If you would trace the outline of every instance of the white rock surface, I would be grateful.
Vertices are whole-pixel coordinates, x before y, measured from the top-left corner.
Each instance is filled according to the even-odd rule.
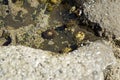
[[[52,55],[50,54],[51,52],[44,51],[21,46],[16,46],[0,47],[0,80],[104,80],[103,73],[102,71],[106,68],[105,67],[113,63],[115,63],[115,60],[111,47],[103,43],[99,42],[96,42],[92,43],[88,46],[79,48],[79,49],[68,54],[62,55]]]

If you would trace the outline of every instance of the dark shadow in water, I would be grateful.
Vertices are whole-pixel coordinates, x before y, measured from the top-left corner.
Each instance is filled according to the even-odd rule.
[[[8,35],[6,39],[5,37],[6,41],[2,46],[8,46],[12,41],[11,37],[9,36]]]

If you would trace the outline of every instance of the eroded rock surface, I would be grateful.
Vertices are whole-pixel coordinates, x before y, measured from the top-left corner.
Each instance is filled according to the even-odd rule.
[[[67,54],[63,55],[57,55],[55,54],[51,55],[51,52],[40,50],[30,48],[21,46],[16,46],[0,47],[0,80],[5,80],[9,79],[16,80],[29,80],[50,80],[48,79],[56,80],[60,79],[61,80],[99,80],[103,80],[104,79],[103,72],[102,72],[105,68],[107,66],[113,63],[115,63],[115,58],[113,55],[112,48],[107,45],[98,41],[99,42],[92,43],[88,46],[79,48],[79,49]]]

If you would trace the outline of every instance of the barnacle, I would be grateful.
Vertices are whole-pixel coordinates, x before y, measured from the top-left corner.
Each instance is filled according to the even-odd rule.
[[[78,8],[75,6],[71,7],[71,9],[69,11],[70,15],[72,13],[76,15],[77,17],[81,16],[82,12],[82,9]]]
[[[42,33],[42,37],[45,39],[53,39],[56,35],[56,31],[53,29],[48,29],[50,30],[46,30],[46,31]]]
[[[82,41],[85,37],[85,33],[81,31],[80,31],[76,33],[75,37],[78,42]]]
[[[61,2],[61,0],[51,0],[49,1],[53,4],[57,4]]]

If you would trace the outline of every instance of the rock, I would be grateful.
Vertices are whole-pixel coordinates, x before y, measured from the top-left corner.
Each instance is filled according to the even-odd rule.
[[[119,80],[119,64],[112,64],[117,62],[116,61],[114,56],[113,48],[109,45],[108,44],[101,41],[96,41],[85,46],[81,47],[74,51],[67,54],[57,54],[47,51],[30,48],[29,47],[38,47],[41,46],[40,43],[44,41],[40,36],[41,32],[42,31],[47,29],[48,28],[60,25],[63,21],[64,20],[59,16],[66,17],[63,19],[68,20],[70,18],[66,19],[65,18],[69,17],[65,14],[61,14],[62,8],[56,6],[55,10],[57,10],[58,11],[53,11],[52,16],[48,14],[50,13],[45,14],[46,12],[46,6],[43,5],[46,3],[42,4],[37,1],[42,2],[42,0],[27,0],[23,5],[23,2],[16,4],[18,3],[13,3],[9,0],[9,2],[8,6],[6,5],[0,5],[0,11],[1,9],[0,15],[1,15],[0,19],[4,20],[4,24],[6,24],[2,26],[6,28],[10,31],[13,41],[12,39],[12,44],[15,45],[14,42],[16,42],[20,40],[22,45],[30,46],[28,47],[20,46],[5,46],[7,47],[0,46],[0,80],[48,80],[46,79],[56,80],[60,79],[61,80],[105,80],[103,79],[110,80]],[[85,0],[84,7],[85,7],[84,11],[85,13],[88,17],[91,22],[99,23],[102,28],[107,36],[112,37],[110,36],[114,34],[118,39],[120,36],[120,25],[120,20],[119,22],[120,17],[118,14],[120,13],[119,0]],[[83,0],[65,0],[70,4],[71,8],[72,6],[76,6],[81,8],[83,3]],[[115,56],[119,57],[120,51],[118,50],[116,51],[119,52],[115,54]],[[58,24],[57,20],[62,22]],[[13,27],[13,29],[12,30],[8,27]],[[14,28],[15,28],[15,31],[12,31]],[[31,43],[36,45],[30,45]],[[104,68],[105,70],[104,74],[103,75]],[[67,10],[63,9],[65,13],[65,11]],[[48,22],[50,21],[51,23]],[[25,43],[23,42],[26,41]]]
[[[54,55],[51,54],[52,52],[45,51],[31,48],[22,46],[14,46],[0,47],[0,80],[23,80],[21,79],[26,80],[59,80],[57,79],[64,80],[104,80],[103,72],[102,71],[109,65],[116,62],[111,47],[103,42],[98,41],[96,42],[90,44],[90,45],[79,48],[79,49],[64,55],[65,54]]]
[[[100,24],[105,33],[106,36],[107,34],[108,38],[111,38],[114,33],[116,39],[119,39],[120,37],[120,20],[119,22],[120,18],[120,14],[119,16],[120,10],[120,5],[119,0],[87,0],[90,2],[87,2],[83,5],[85,5],[85,10],[84,10],[90,21],[96,22]],[[104,76],[105,74],[105,80],[120,80],[120,67],[119,69],[120,63],[117,63],[118,64],[111,65],[106,68],[105,72]],[[115,56],[118,60],[120,62],[120,47],[116,46],[120,44],[118,43],[114,45],[113,46],[114,50],[114,54]],[[113,42],[117,43],[116,42],[112,40],[112,42]]]
[[[108,66],[105,71],[104,73],[105,77],[105,80],[120,80],[120,63],[116,63],[116,64]]]
[[[119,0],[86,0],[89,1],[84,4],[85,6],[85,10],[84,10],[86,14],[86,16],[87,14],[90,21],[91,19],[91,21],[99,23],[103,29],[106,29],[106,32],[111,32],[106,34],[109,36],[110,34],[110,33],[115,35],[116,37],[120,37],[120,25],[119,27],[120,23],[120,14],[119,16],[120,10],[120,5]]]

